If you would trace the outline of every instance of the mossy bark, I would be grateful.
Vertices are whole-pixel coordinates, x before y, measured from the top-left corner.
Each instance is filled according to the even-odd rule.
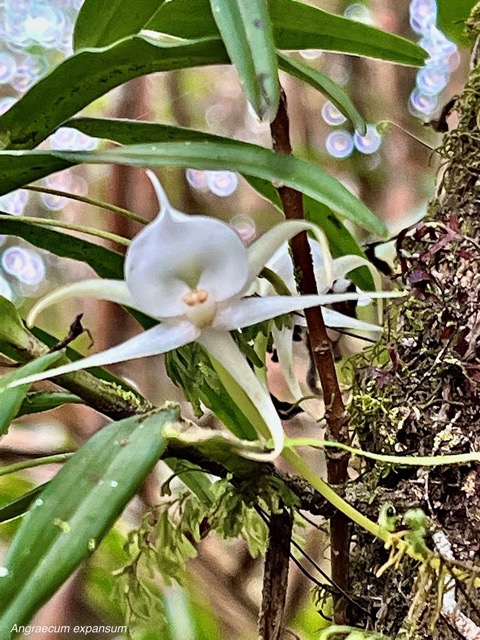
[[[402,277],[410,296],[391,313],[384,343],[362,359],[354,379],[354,393],[350,411],[362,447],[381,453],[432,455],[480,450],[480,130],[478,121],[480,110],[480,66],[477,60],[464,91],[456,104],[459,121],[458,127],[446,135],[440,152],[444,160],[440,170],[438,196],[431,204],[428,218],[398,240],[398,248]],[[408,560],[376,579],[375,572],[388,560],[388,551],[357,529],[352,542],[351,588],[355,597],[371,610],[371,619],[350,619],[354,624],[374,629],[391,637],[432,638],[477,638],[475,625],[480,626],[480,592],[469,587],[468,581],[456,586],[457,614],[449,615],[441,603],[445,587],[442,576],[418,576],[418,565]],[[441,530],[449,540],[455,560],[465,563],[469,573],[480,571],[480,467],[477,463],[458,466],[444,466],[425,469],[370,467],[350,489],[349,496],[359,510],[376,519],[383,503],[390,502],[401,516],[407,509],[421,507],[428,516],[432,532]],[[461,612],[471,629],[461,631],[456,616]],[[432,540],[427,540],[429,547],[435,548]]]

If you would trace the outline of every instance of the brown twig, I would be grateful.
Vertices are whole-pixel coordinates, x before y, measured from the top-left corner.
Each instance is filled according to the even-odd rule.
[[[259,639],[264,640],[281,640],[284,630],[285,623],[284,616],[288,578],[290,554],[290,546],[293,524],[293,517],[289,510],[285,509],[278,513],[270,514],[268,547],[265,562],[262,597],[262,608],[259,623]]]
[[[327,437],[340,442],[348,442],[348,415],[344,405],[334,364],[334,360],[321,309],[318,307],[305,310],[310,343],[312,352],[324,394],[327,428]],[[348,591],[349,556],[349,521],[342,513],[336,512],[330,521],[331,555],[332,578],[343,590]],[[299,271],[299,289],[302,294],[318,294],[307,233],[296,235],[291,244],[295,263]],[[275,151],[287,155],[292,153],[289,130],[289,120],[285,93],[282,90],[278,112],[270,127]],[[341,487],[346,481],[349,455],[329,450],[327,454],[327,474],[329,483]],[[287,219],[304,219],[302,193],[289,187],[283,186],[278,189]],[[346,623],[346,603],[342,597],[334,602],[334,622],[341,625]]]

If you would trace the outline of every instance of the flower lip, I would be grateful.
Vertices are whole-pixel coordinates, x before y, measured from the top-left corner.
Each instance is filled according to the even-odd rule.
[[[127,252],[125,264],[125,277],[128,288],[138,307],[159,319],[185,315],[191,305],[191,291],[204,291],[210,303],[224,301],[238,294],[243,288],[248,277],[248,257],[247,250],[234,230],[224,222],[205,216],[189,216],[178,211],[171,206],[159,184],[154,181],[161,208],[158,217],[134,238]]]

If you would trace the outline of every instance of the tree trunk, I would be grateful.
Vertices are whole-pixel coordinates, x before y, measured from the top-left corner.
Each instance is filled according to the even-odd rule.
[[[398,239],[398,250],[403,280],[410,296],[392,312],[383,344],[360,357],[351,408],[352,420],[362,447],[380,453],[420,455],[439,455],[480,450],[480,240],[479,190],[480,178],[480,132],[477,120],[480,109],[480,69],[477,63],[456,106],[459,117],[458,127],[446,135],[440,152],[445,160],[439,180],[439,197],[431,203],[429,217]],[[448,589],[444,577],[419,571],[418,563],[404,560],[398,568],[389,568],[377,579],[376,572],[388,559],[388,551],[357,528],[354,539],[351,582],[353,593],[372,612],[371,619],[350,619],[355,625],[377,630],[393,638],[480,638],[479,592],[471,586],[471,575],[479,573],[480,545],[480,487],[479,464],[394,468],[370,466],[349,496],[357,508],[376,520],[383,504],[390,502],[401,517],[408,509],[421,507],[429,519],[428,546],[451,558],[445,562],[447,572],[453,558],[466,566],[465,580]],[[399,518],[396,530],[406,528]]]

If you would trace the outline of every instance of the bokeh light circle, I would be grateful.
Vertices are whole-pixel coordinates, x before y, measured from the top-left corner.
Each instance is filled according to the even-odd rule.
[[[332,126],[336,126],[341,125],[345,123],[347,119],[332,102],[326,101],[322,107],[321,112],[323,120],[328,124]]]
[[[4,271],[18,279],[21,283],[29,285],[38,285],[45,277],[46,270],[44,261],[38,253],[18,246],[12,246],[5,250],[1,256],[1,264]]]
[[[430,95],[422,93],[418,89],[414,89],[410,95],[409,106],[410,113],[415,116],[420,117],[432,114],[437,108],[439,101],[439,95]]]
[[[6,84],[10,83],[14,76],[16,71],[16,62],[14,57],[10,54],[6,52],[0,52],[0,84]]]
[[[348,131],[342,130],[334,130],[327,136],[325,144],[328,153],[335,158],[342,159],[349,157],[354,149],[354,144],[352,136]]]
[[[194,189],[201,191],[208,189],[207,185],[207,181],[205,171],[196,169],[188,168],[185,173],[188,184]]]
[[[12,288],[8,281],[4,278],[4,276],[0,274],[0,295],[7,299],[11,301],[13,301],[14,297],[14,293]]]
[[[380,147],[382,142],[382,138],[375,125],[367,125],[367,132],[365,136],[361,136],[358,132],[355,132],[353,138],[354,144],[357,150],[361,153],[367,155],[375,153]]]
[[[206,171],[206,182],[209,189],[214,195],[221,197],[227,197],[233,194],[236,190],[238,186],[238,177],[236,173],[229,171]]]
[[[240,236],[244,244],[248,245],[255,239],[256,235],[256,226],[255,222],[253,218],[247,214],[237,214],[230,219],[230,224],[237,232]]]
[[[375,23],[373,15],[370,9],[364,4],[360,2],[355,2],[345,8],[343,16],[355,21],[370,25],[374,25]]]
[[[15,191],[0,197],[0,210],[15,216],[19,216],[23,214],[29,199],[29,193],[25,190],[17,190]]]

